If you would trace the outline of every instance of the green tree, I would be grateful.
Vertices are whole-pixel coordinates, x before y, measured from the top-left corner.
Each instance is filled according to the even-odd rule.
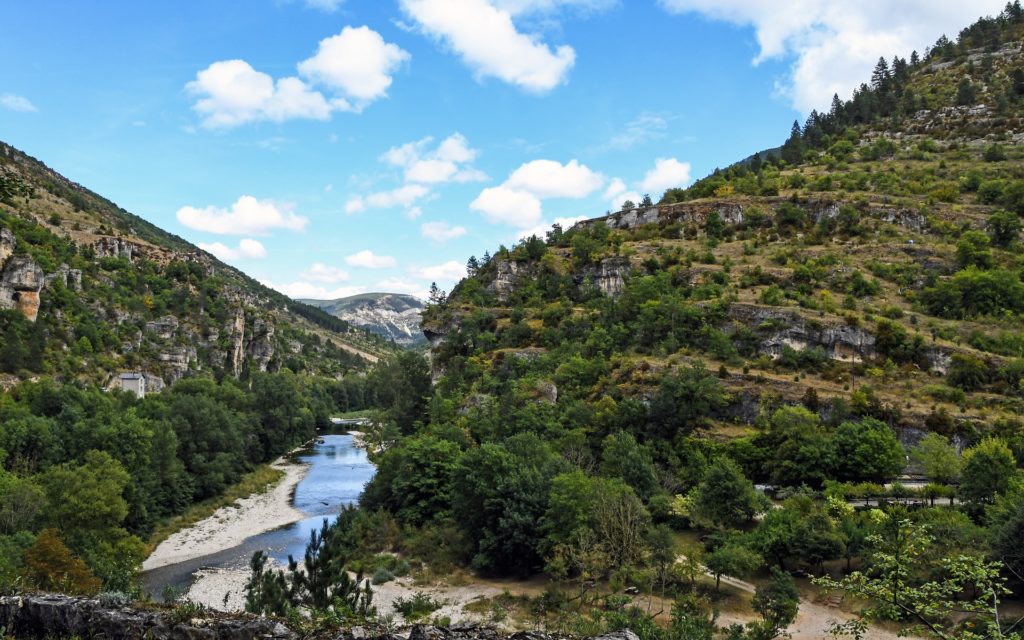
[[[928,433],[910,452],[911,460],[922,468],[929,481],[942,484],[952,484],[958,482],[960,475],[961,461],[954,446],[949,442],[947,438],[937,433]]]
[[[762,564],[763,560],[759,554],[743,545],[736,542],[727,542],[705,556],[704,563],[708,570],[715,578],[715,591],[719,590],[721,578],[724,575],[739,578],[745,578],[754,572]]]
[[[1013,479],[1021,476],[1012,453],[1006,442],[998,438],[987,438],[964,452],[961,476],[960,495],[963,500],[979,505],[991,504],[999,495],[1006,493]]]
[[[601,471],[606,476],[620,478],[635,490],[641,498],[648,499],[657,488],[657,473],[649,451],[637,442],[631,433],[619,432],[608,436],[603,442]]]
[[[704,526],[719,528],[737,528],[749,523],[758,515],[768,509],[769,503],[766,497],[758,492],[737,464],[729,458],[719,457],[713,461],[706,471],[704,478],[694,490],[691,496],[689,515],[695,522]]]
[[[871,572],[855,572],[838,581],[827,576],[814,579],[814,583],[827,589],[841,590],[871,603],[859,612],[863,619],[835,625],[835,633],[866,637],[867,621],[911,619],[915,624],[906,632],[942,639],[979,640],[992,637],[1015,638],[998,632],[1000,625],[998,613],[1000,598],[1008,592],[1000,575],[1001,564],[989,562],[976,555],[945,556],[935,552],[933,538],[925,527],[916,525],[908,518],[905,510],[895,509],[878,516],[876,532],[868,537],[867,563]],[[966,613],[974,615],[971,628],[962,629],[951,615]],[[940,578],[936,580],[922,579],[927,567],[934,567]]]
[[[958,265],[962,268],[973,266],[983,269],[991,268],[994,263],[994,258],[990,248],[991,238],[983,232],[977,231],[966,231],[961,236],[957,244],[956,252]]]
[[[664,376],[655,395],[650,404],[649,417],[654,437],[672,439],[681,431],[685,433],[693,430],[702,418],[709,416],[712,412],[725,406],[728,400],[727,395],[718,379],[705,368],[704,363],[699,361],[691,365]]]
[[[1015,244],[1020,235],[1021,229],[1021,224],[1019,216],[1014,213],[1006,211],[996,211],[989,216],[987,223],[988,232],[992,242],[996,246],[1003,248],[1009,248]]]
[[[898,475],[905,465],[905,452],[892,430],[884,423],[872,418],[866,418],[858,422],[844,422],[838,427],[833,435],[833,442],[835,449],[835,459],[834,475],[836,479],[848,481],[867,481],[879,483],[887,482]]]
[[[758,640],[770,640],[779,636],[796,618],[799,607],[799,593],[792,577],[788,574],[773,567],[771,578],[757,587],[755,594],[751,602],[752,608],[762,616],[762,623],[752,625],[750,636]]]

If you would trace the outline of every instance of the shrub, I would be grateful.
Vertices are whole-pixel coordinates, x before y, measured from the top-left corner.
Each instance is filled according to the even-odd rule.
[[[395,578],[394,574],[386,568],[381,567],[375,571],[371,579],[373,584],[376,585],[384,584],[391,581]]]

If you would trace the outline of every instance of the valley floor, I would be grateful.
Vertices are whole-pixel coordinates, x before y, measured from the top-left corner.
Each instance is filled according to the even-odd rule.
[[[292,505],[292,492],[308,471],[308,465],[296,464],[283,457],[275,461],[272,466],[285,472],[283,479],[269,491],[240,499],[231,505],[219,509],[210,517],[173,534],[163,541],[143,563],[142,568],[146,571],[206,556],[239,545],[249,537],[302,520],[306,515]]]

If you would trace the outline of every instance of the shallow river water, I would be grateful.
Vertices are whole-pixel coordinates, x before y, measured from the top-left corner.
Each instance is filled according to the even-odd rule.
[[[325,435],[319,437],[317,443],[296,456],[302,462],[311,466],[309,471],[296,487],[292,500],[293,505],[308,516],[304,519],[291,525],[250,537],[240,545],[209,555],[145,572],[142,576],[145,590],[160,601],[166,587],[171,586],[183,593],[192,584],[196,570],[207,568],[246,568],[254,552],[261,549],[280,562],[285,563],[290,554],[301,560],[311,530],[320,527],[325,517],[333,520],[343,507],[357,502],[365,484],[371,479],[375,471],[364,450],[355,446],[352,435]]]

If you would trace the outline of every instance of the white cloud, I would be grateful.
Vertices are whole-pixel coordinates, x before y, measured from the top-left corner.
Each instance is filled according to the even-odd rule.
[[[346,26],[340,34],[322,40],[315,55],[299,64],[298,69],[301,75],[309,80],[340,92],[360,103],[365,104],[385,96],[392,82],[392,75],[403,62],[409,60],[410,55],[396,45],[385,42],[381,35],[365,26],[356,28]]]
[[[11,93],[0,94],[0,107],[9,110],[19,112],[36,112],[37,109],[26,97]]]
[[[298,281],[286,284],[275,284],[269,281],[261,281],[264,285],[280,292],[294,299],[305,299],[330,300],[347,297],[365,292],[366,288],[362,286],[349,286],[330,289],[304,281]]]
[[[575,60],[575,51],[569,46],[563,45],[553,49],[534,35],[527,35],[517,30],[509,9],[498,8],[486,0],[400,0],[405,14],[414,21],[422,32],[444,43],[470,67],[478,78],[494,77],[534,93],[544,93],[563,83]],[[535,2],[521,2],[519,8],[542,4]]]
[[[221,260],[260,259],[266,257],[266,249],[261,243],[253,239],[242,239],[237,248],[227,246],[220,242],[210,243],[198,243],[200,248],[212,254]]]
[[[575,217],[556,217],[552,223],[542,223],[530,228],[524,229],[517,232],[516,240],[522,240],[534,235],[545,240],[547,232],[551,229],[554,224],[560,225],[563,230],[567,230],[578,222],[589,219],[587,216],[579,216]]]
[[[322,94],[313,90],[299,78],[287,77],[275,82],[271,76],[255,70],[245,60],[229,60],[214,63],[197,74],[196,79],[186,84],[186,90],[198,98],[192,108],[202,117],[202,125],[207,128],[227,128],[261,120],[282,121],[296,118],[326,120],[334,109],[349,109],[348,104],[343,101],[329,102]]]
[[[390,149],[381,156],[381,160],[393,166],[404,169],[404,179],[407,183],[434,184],[453,182],[463,183],[487,180],[487,175],[468,165],[478,156],[478,151],[470,147],[467,139],[461,134],[456,132],[444,140],[434,150],[428,149],[434,138],[428,137]]]
[[[529,192],[511,189],[503,185],[484,189],[474,201],[470,204],[470,208],[480,212],[488,222],[506,224],[522,228],[530,227],[539,223],[542,215],[542,203],[538,198]]]
[[[614,211],[620,211],[624,202],[628,200],[638,204],[642,199],[642,195],[634,190],[629,190],[623,180],[615,178],[604,192],[603,199],[609,203],[609,210]]]
[[[409,294],[426,301],[430,291],[420,283],[393,277],[380,281],[375,285],[378,290],[389,292]]]
[[[412,208],[414,203],[430,194],[429,188],[416,184],[411,184],[388,191],[375,192],[364,196],[354,196],[347,201],[345,207],[346,213],[352,214],[357,213],[373,208],[384,209],[398,207]]]
[[[447,282],[460,280],[466,276],[466,266],[458,261],[449,261],[442,264],[412,269],[411,272],[417,277],[426,280],[437,282]]]
[[[443,243],[462,236],[467,232],[465,227],[459,226],[452,227],[446,222],[440,221],[438,222],[429,222],[421,224],[421,235],[425,238],[438,243]]]
[[[360,268],[374,269],[389,268],[394,267],[398,264],[392,256],[378,256],[369,250],[364,250],[348,256],[344,259],[348,265]]]
[[[289,205],[280,204],[246,195],[239,198],[232,206],[230,210],[211,206],[200,209],[189,206],[183,207],[177,211],[177,219],[183,225],[194,230],[226,235],[253,235],[264,236],[274,229],[284,229],[294,231],[302,231],[308,223],[308,219],[295,214]]]
[[[422,216],[423,212],[420,206],[413,206],[408,209],[405,213],[405,215],[408,219],[413,220],[417,219]]]
[[[942,1],[928,0],[864,0],[858,3],[839,0],[795,0],[783,3],[758,0],[658,0],[671,13],[698,13],[709,18],[741,26],[750,26],[755,30],[760,50],[754,64],[773,58],[793,57],[794,61],[789,76],[780,88],[796,109],[806,114],[813,109],[827,110],[833,93],[848,98],[854,88],[867,80],[878,57],[908,56],[913,49],[923,53],[943,32],[953,37],[965,26],[984,13],[996,14],[1005,4],[1005,0]]]
[[[248,62],[239,59],[214,62],[198,73],[195,79],[186,85],[186,91],[196,98],[193,108],[201,117],[202,125],[207,128],[227,128],[265,120],[280,122],[291,119],[327,120],[334,111],[360,111],[371,102],[384,96],[392,81],[391,75],[405,61],[409,59],[409,54],[393,44],[386,43],[378,33],[364,26],[359,28],[345,27],[340,34],[322,40],[315,55],[299,64],[298,69],[303,78],[289,76],[275,80],[268,74],[255,70]],[[312,87],[318,83],[335,94],[329,98]]]
[[[490,222],[507,224],[523,229],[534,227],[542,223],[542,200],[549,198],[584,198],[600,188],[605,180],[604,176],[573,160],[564,165],[553,160],[534,160],[518,167],[501,186],[484,189],[470,205],[471,209],[478,211]]]
[[[540,199],[551,198],[584,198],[601,187],[605,180],[602,175],[591,170],[574,159],[564,165],[556,161],[548,160],[536,160],[522,165],[511,174],[505,184],[509,188],[528,192]]]
[[[321,263],[313,263],[307,270],[300,274],[300,277],[306,280],[323,283],[335,283],[349,280],[349,275],[346,271]]]
[[[690,181],[691,164],[687,162],[681,162],[674,158],[658,158],[655,163],[655,167],[647,172],[639,186],[644,191],[650,194],[657,200],[666,189],[673,187],[685,187]]]

